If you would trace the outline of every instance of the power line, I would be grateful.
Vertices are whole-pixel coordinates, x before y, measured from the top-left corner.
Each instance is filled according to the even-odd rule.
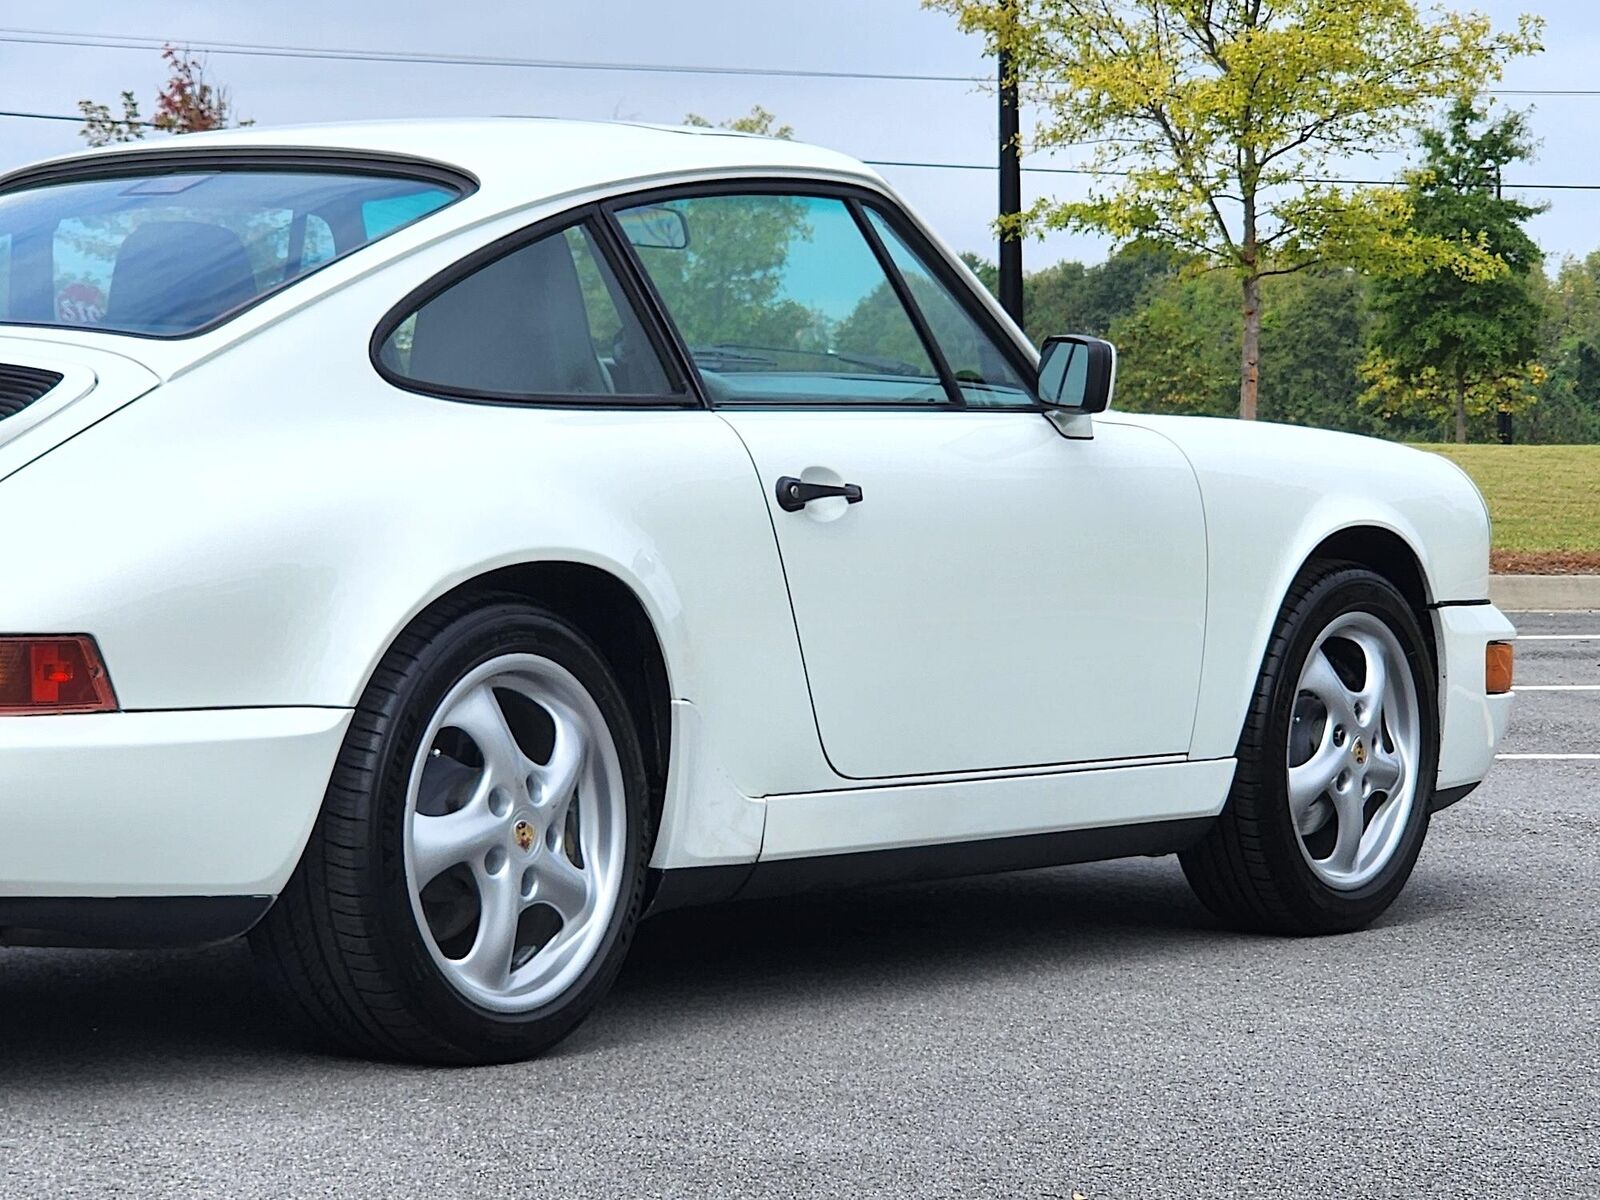
[[[940,74],[646,63],[619,63],[577,60],[538,59],[504,56],[329,48],[229,42],[194,43],[181,40],[0,28],[0,43],[131,50],[161,50],[170,44],[203,53],[234,56],[458,66],[482,66],[554,70],[682,74],[905,82],[982,83],[985,77]]]
[[[64,121],[82,124],[84,120],[83,115],[71,116],[60,114],[49,114],[20,111],[0,110],[0,118],[54,121]]]
[[[0,118],[35,120],[76,123],[81,125],[86,123],[86,117],[82,113],[74,115],[46,113],[18,110],[0,110]],[[152,121],[134,120],[111,117],[112,123],[125,127],[135,127],[154,130],[163,128]]]
[[[17,28],[0,28],[0,43],[129,50],[160,50],[170,45],[204,53],[231,56],[388,63],[601,72],[618,72],[893,82],[994,84],[993,76],[906,72],[884,72],[692,64],[624,63],[486,55],[374,50],[223,41],[207,42],[113,34],[89,34]],[[1491,94],[1510,97],[1600,97],[1600,89],[1494,89]]]
[[[870,166],[900,168],[975,171],[994,171],[998,168],[994,164],[891,160],[864,160]],[[1387,187],[1403,185],[1395,179],[1374,179],[1331,177],[1301,177],[1286,182],[1333,185]],[[1039,174],[1127,177],[1130,173],[1125,171],[1062,167],[1032,166],[1023,165],[1023,172]],[[1508,189],[1550,191],[1600,191],[1600,184],[1542,183],[1520,183],[1507,180],[1501,185]]]

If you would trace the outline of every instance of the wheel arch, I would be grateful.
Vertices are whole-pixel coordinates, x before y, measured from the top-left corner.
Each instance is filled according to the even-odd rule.
[[[1366,568],[1393,584],[1410,606],[1427,645],[1436,691],[1442,698],[1443,678],[1435,623],[1430,612],[1434,599],[1431,585],[1421,557],[1411,543],[1392,528],[1375,524],[1352,524],[1328,535],[1314,548],[1296,572],[1296,577],[1314,561],[1349,562]]]
[[[1432,600],[1431,588],[1421,558],[1411,544],[1394,529],[1376,524],[1363,523],[1349,525],[1330,534],[1314,547],[1296,571],[1296,575],[1315,560],[1352,562],[1368,568],[1389,581],[1404,595],[1421,623]]]
[[[1205,758],[1232,755],[1244,722],[1252,690],[1285,600],[1295,580],[1315,561],[1348,562],[1369,569],[1394,584],[1414,611],[1433,659],[1437,687],[1442,687],[1435,624],[1429,609],[1436,599],[1428,564],[1404,518],[1391,519],[1368,512],[1313,511],[1303,514],[1284,554],[1270,556],[1271,569],[1256,576],[1258,589],[1239,586],[1226,587],[1224,595],[1213,594],[1209,608],[1206,658],[1191,757]],[[1252,553],[1241,566],[1254,565],[1258,571],[1268,557]],[[1225,620],[1226,630],[1215,622]]]
[[[471,603],[475,597],[516,595],[567,620],[593,643],[616,677],[638,732],[651,788],[652,821],[659,822],[670,762],[672,678],[663,642],[645,603],[628,583],[600,566],[574,561],[554,559],[525,562],[502,566],[471,577],[431,600],[417,617],[444,605]]]

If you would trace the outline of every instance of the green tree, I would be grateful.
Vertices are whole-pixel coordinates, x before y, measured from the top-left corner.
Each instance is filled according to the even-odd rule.
[[[108,105],[86,99],[78,101],[78,109],[85,120],[79,133],[91,147],[97,147],[140,140],[144,137],[146,125],[142,117],[137,99],[133,91],[123,91],[120,96],[121,116],[115,116]]]
[[[1366,279],[1352,270],[1320,267],[1265,282],[1265,302],[1262,419],[1372,434],[1382,429],[1375,417],[1355,403],[1363,385],[1360,374],[1369,322]],[[1153,282],[1141,305],[1110,323],[1110,336],[1119,346],[1118,406],[1133,410],[1223,416],[1235,411],[1238,383],[1236,353],[1242,320],[1230,280],[1220,272],[1171,276]]]
[[[1420,238],[1453,238],[1489,256],[1499,269],[1491,275],[1465,273],[1442,264],[1408,277],[1377,280],[1373,294],[1374,322],[1367,402],[1384,414],[1452,414],[1455,441],[1467,441],[1469,415],[1529,406],[1546,372],[1538,360],[1543,312],[1535,288],[1542,254],[1523,226],[1539,209],[1500,194],[1502,168],[1530,154],[1525,118],[1516,112],[1492,121],[1469,99],[1453,104],[1442,127],[1423,133],[1425,162],[1408,187],[1414,229]]]
[[[1155,290],[1141,307],[1112,321],[1109,332],[1119,351],[1116,406],[1132,411],[1223,416],[1233,412],[1236,401],[1237,371],[1235,355],[1240,317],[1228,280],[1217,272],[1170,280]]]
[[[1268,420],[1369,434],[1381,432],[1381,424],[1356,402],[1363,388],[1361,372],[1371,320],[1367,280],[1355,271],[1337,268],[1320,268],[1268,281],[1265,290],[1262,366],[1264,388],[1259,416]]]
[[[714,123],[695,113],[686,114],[684,124],[692,127],[725,129],[731,131],[770,137],[782,140],[792,140],[795,132],[791,125],[778,123],[776,116],[759,105],[754,105],[748,114]]]
[[[1600,251],[1581,259],[1563,259],[1553,280],[1546,281],[1540,272],[1531,279],[1545,313],[1542,362],[1550,377],[1540,392],[1540,402],[1518,422],[1518,440],[1554,443],[1600,442]]]
[[[1029,334],[1037,341],[1052,334],[1083,333],[1105,337],[1116,320],[1137,310],[1158,286],[1176,277],[1184,259],[1160,244],[1141,241],[1117,248],[1104,263],[1086,267],[1074,261],[1065,261],[1027,275],[1024,286],[1026,316]]]
[[[990,51],[1005,49],[1020,84],[1043,112],[1033,137],[1038,149],[1096,146],[1092,164],[1101,180],[1082,201],[1040,200],[1015,222],[1023,230],[1070,228],[1106,232],[1119,242],[1156,239],[1232,276],[1240,299],[1239,414],[1252,419],[1258,407],[1262,280],[1326,263],[1396,272],[1454,263],[1460,270],[1493,274],[1493,264],[1457,238],[1420,236],[1410,221],[1404,193],[1321,182],[1347,157],[1393,146],[1434,102],[1495,81],[1509,57],[1539,50],[1540,21],[1524,16],[1515,32],[1496,32],[1484,16],[1422,9],[1414,0],[926,0],[925,5],[954,14],[963,30],[982,34]]]
[[[1157,286],[1174,278],[1186,260],[1158,243],[1135,242],[1114,250],[1105,263],[1088,266],[1076,260],[1064,260],[1024,276],[1026,332],[1036,343],[1053,334],[1076,332],[1105,337],[1115,321],[1138,310]],[[992,294],[998,294],[998,270],[994,263],[968,251],[959,256]]]

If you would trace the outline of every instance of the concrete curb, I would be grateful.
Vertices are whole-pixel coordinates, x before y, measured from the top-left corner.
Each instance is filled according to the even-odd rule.
[[[1490,599],[1499,609],[1511,611],[1571,611],[1600,610],[1600,575],[1506,575],[1491,575],[1489,587]]]

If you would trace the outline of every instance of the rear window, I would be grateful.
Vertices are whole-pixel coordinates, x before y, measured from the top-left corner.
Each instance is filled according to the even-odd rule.
[[[183,336],[208,328],[314,270],[454,202],[464,190],[439,181],[367,173],[251,168],[176,172],[166,171],[47,184],[0,195],[0,322],[98,330],[161,337]]]

